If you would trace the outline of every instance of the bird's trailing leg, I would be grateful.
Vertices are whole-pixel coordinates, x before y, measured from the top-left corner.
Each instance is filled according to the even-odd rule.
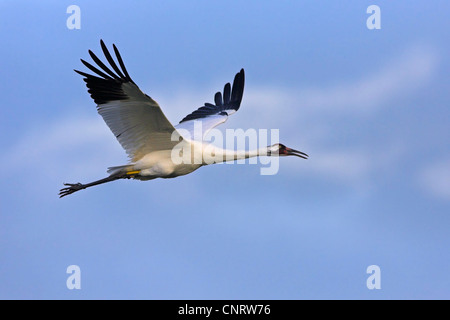
[[[132,174],[127,173],[123,174],[112,174],[111,176],[89,183],[85,184],[77,183],[74,184],[66,183],[63,184],[68,187],[66,187],[61,189],[59,193],[59,197],[61,198],[65,196],[69,195],[77,191],[93,186],[113,181],[115,180],[134,177],[134,174],[139,172],[137,170],[136,172],[132,172]]]

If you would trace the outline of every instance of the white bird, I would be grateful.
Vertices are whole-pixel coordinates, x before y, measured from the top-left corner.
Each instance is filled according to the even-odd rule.
[[[77,70],[73,70],[83,76],[90,94],[97,106],[97,110],[130,158],[130,163],[120,166],[110,167],[107,171],[110,175],[106,178],[85,184],[78,183],[74,184],[64,183],[66,187],[60,190],[59,196],[63,197],[89,187],[120,179],[126,179],[149,180],[157,178],[172,178],[190,173],[204,165],[259,156],[286,156],[293,155],[306,159],[308,155],[302,152],[289,148],[279,143],[255,150],[245,151],[238,151],[222,149],[203,140],[206,134],[213,128],[227,120],[228,116],[235,112],[239,109],[243,94],[245,77],[243,68],[235,76],[232,87],[228,82],[224,87],[223,93],[217,92],[214,98],[215,104],[208,103],[183,118],[178,125],[174,126],[168,121],[157,102],[141,91],[129,75],[117,48],[113,43],[113,47],[120,69],[116,64],[104,43],[100,40],[101,47],[105,57],[114,71],[109,68],[89,49],[89,54],[93,60],[103,71],[81,59],[82,63],[93,72],[96,76]],[[189,156],[191,161],[173,161],[173,149],[178,147],[178,153],[182,155],[184,151],[192,151]],[[201,138],[195,138],[194,131],[194,121],[201,121],[203,131]],[[181,131],[190,133],[182,135]]]

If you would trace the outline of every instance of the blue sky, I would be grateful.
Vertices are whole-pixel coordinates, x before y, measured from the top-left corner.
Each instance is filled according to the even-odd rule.
[[[449,70],[448,1],[429,1],[288,1],[142,1],[130,2],[48,1],[43,2],[3,1],[0,5],[0,29],[2,72],[1,116],[0,243],[0,299],[434,299],[450,299],[449,257],[450,191]],[[89,60],[88,48],[101,55],[99,40],[118,46],[132,79],[159,103],[173,124],[214,96],[243,67],[246,72],[246,86],[241,109],[220,128],[280,129],[280,142],[310,154],[310,159],[280,158],[280,171],[274,176],[260,176],[260,165],[213,165],[176,179],[148,181],[119,181],[88,189],[59,200],[57,194],[63,182],[89,182],[106,176],[106,167],[126,163],[128,158],[95,109],[82,80],[72,69],[86,70],[78,59]],[[81,8],[81,30],[68,30],[66,7],[74,4]],[[368,30],[366,7],[374,4],[381,8],[381,30]],[[68,265],[78,265],[81,270],[81,290],[69,290],[66,286]],[[381,290],[368,290],[366,267],[377,264],[381,271]]]

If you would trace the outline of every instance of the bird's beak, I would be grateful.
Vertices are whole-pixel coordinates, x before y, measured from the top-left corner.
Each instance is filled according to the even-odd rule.
[[[285,155],[292,155],[300,157],[304,159],[308,159],[308,155],[307,154],[297,150],[289,148],[286,147],[286,150],[287,154]]]

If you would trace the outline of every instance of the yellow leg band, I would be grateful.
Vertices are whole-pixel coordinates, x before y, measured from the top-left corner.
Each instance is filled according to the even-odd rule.
[[[127,172],[127,175],[132,175],[137,174],[141,171],[137,170],[139,171],[133,171]]]

